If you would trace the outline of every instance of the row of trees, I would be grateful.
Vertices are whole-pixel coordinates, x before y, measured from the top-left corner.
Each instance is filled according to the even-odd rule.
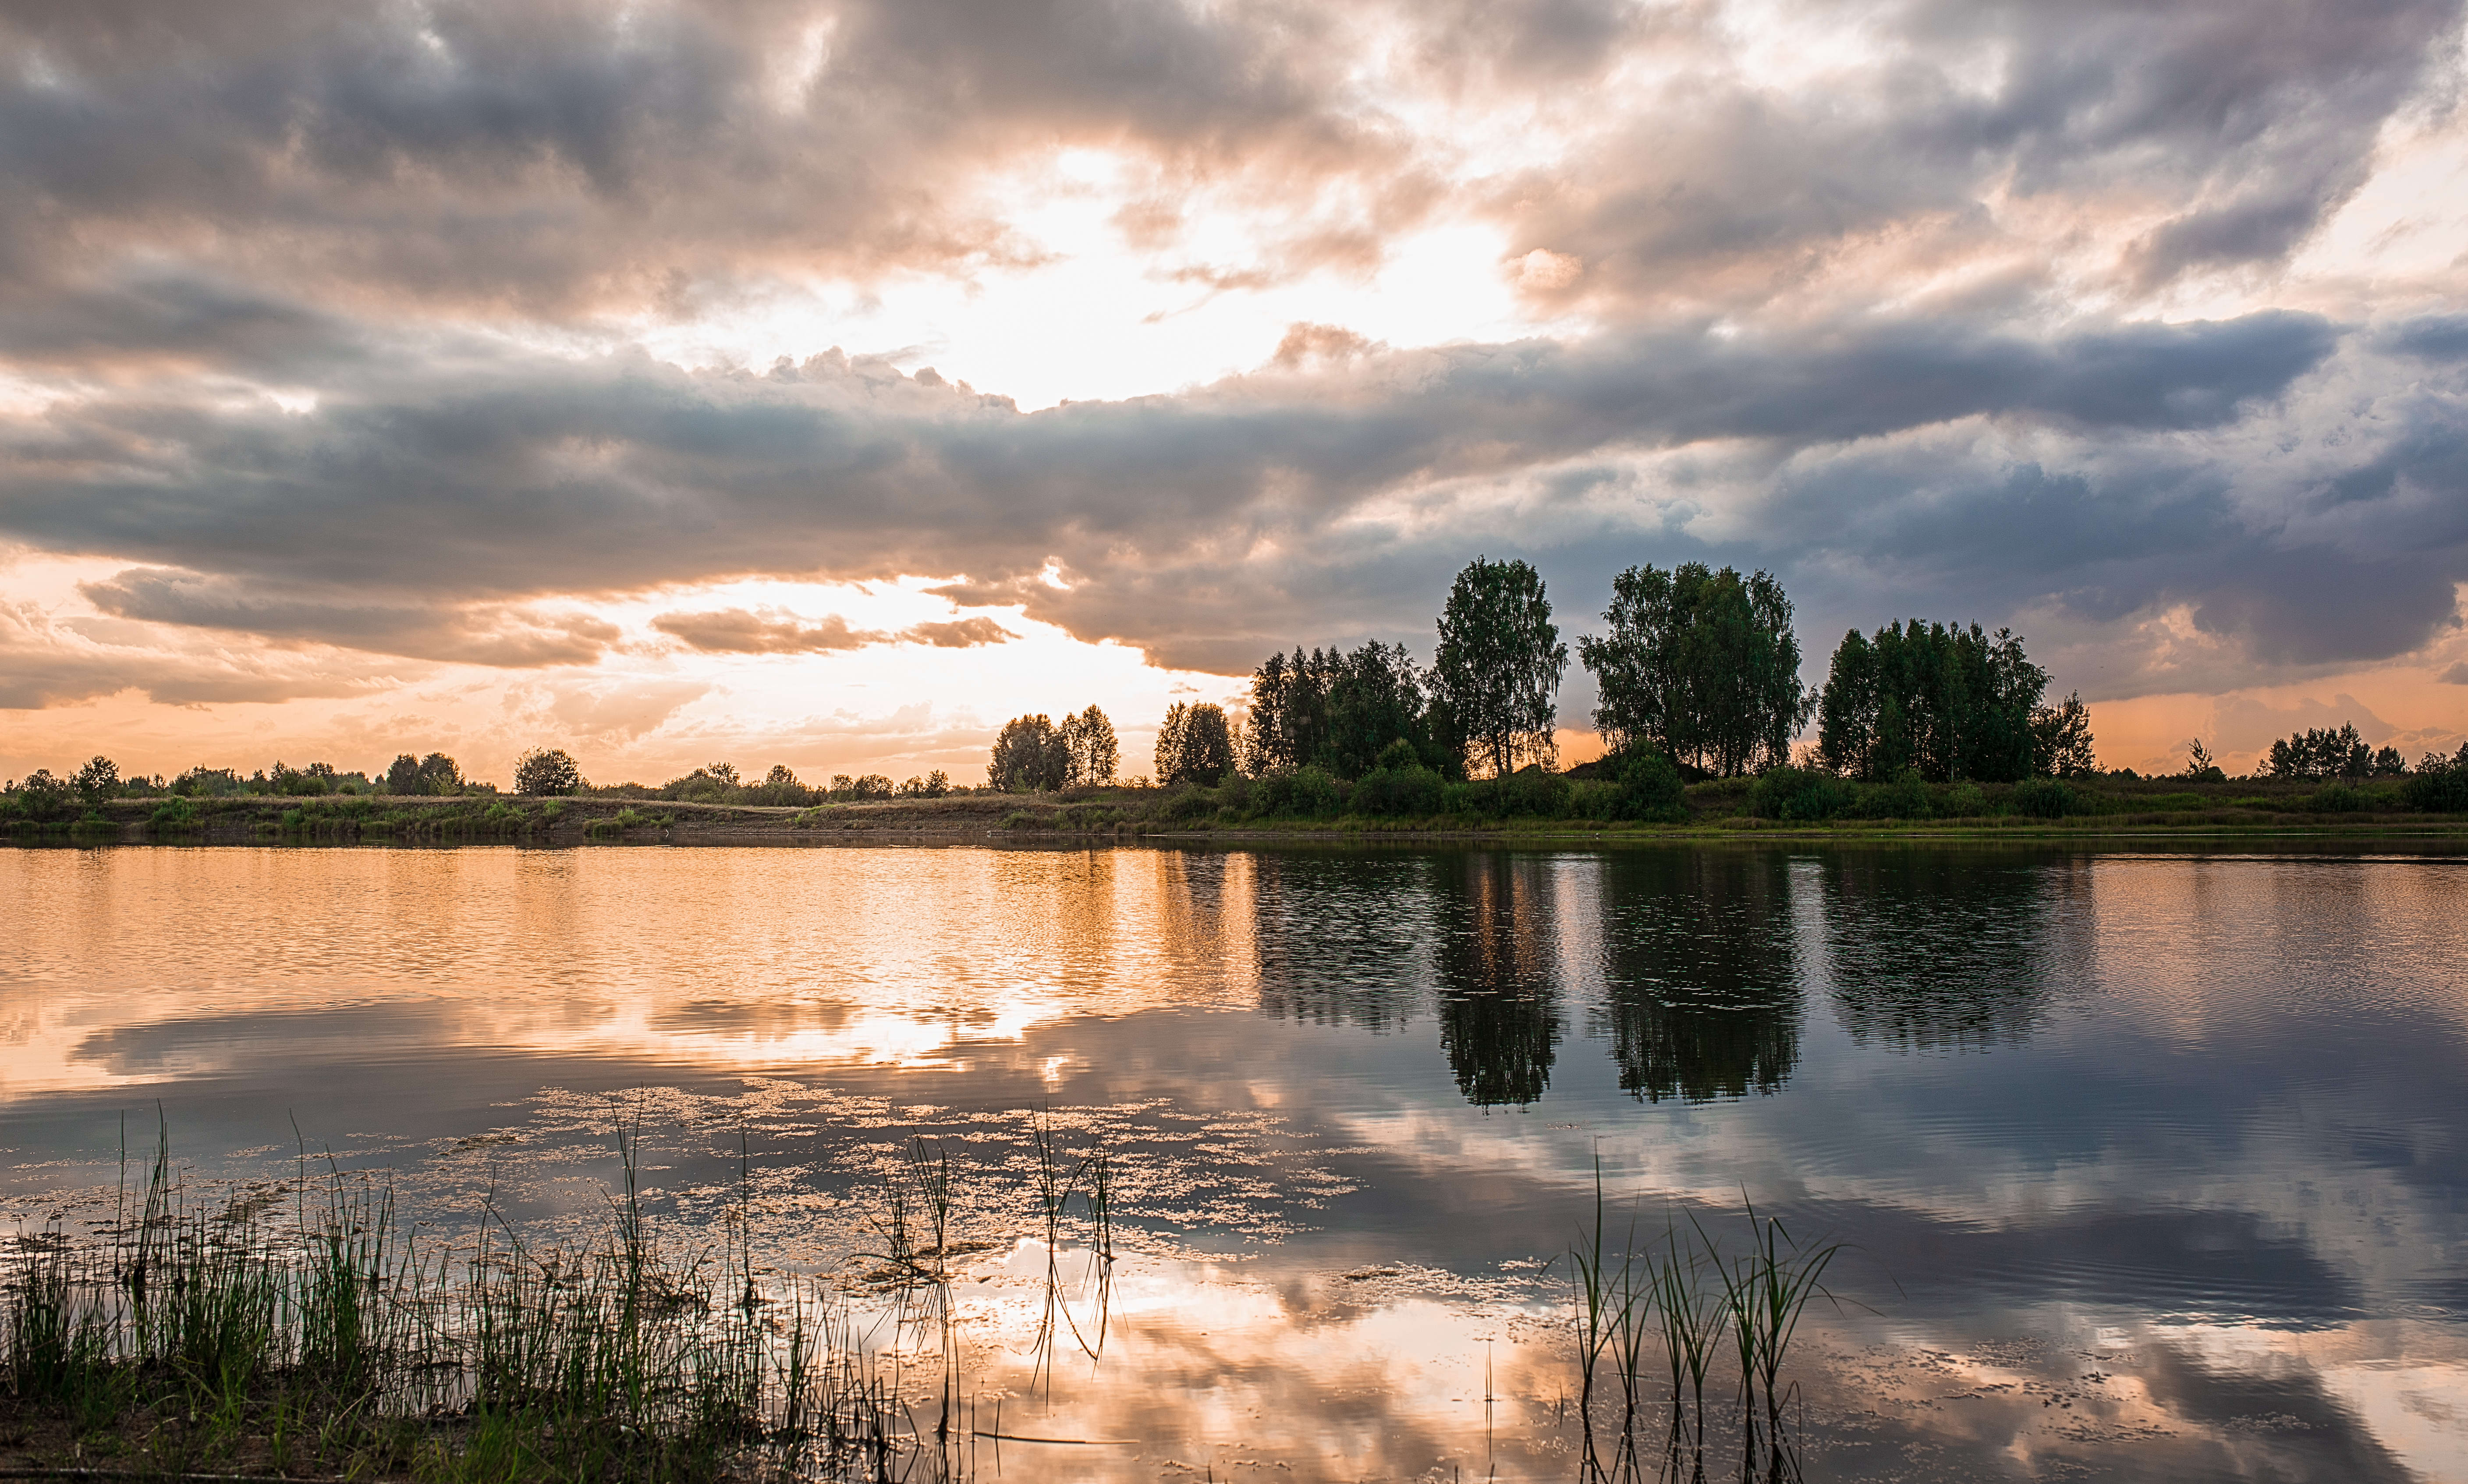
[[[2272,743],[2263,769],[2271,777],[2311,780],[2350,779],[2403,776],[2408,770],[2404,757],[2394,748],[2387,746],[2375,751],[2360,735],[2352,721],[2336,728],[2311,728]],[[2441,765],[2446,761],[2430,753],[2422,762],[2427,766]]]
[[[1771,574],[1684,563],[1668,570],[1642,564],[1616,575],[1601,635],[1578,638],[1576,653],[1599,688],[1594,721],[1612,754],[1611,773],[1635,753],[1660,753],[1699,777],[1756,774],[1790,761],[1794,739],[1814,717],[1820,720],[1817,762],[1857,779],[1891,779],[1908,769],[1935,782],[2085,775],[2098,767],[2088,710],[2076,696],[2054,707],[2042,704],[2048,679],[2009,631],[1914,622],[1845,636],[1821,693],[1803,686],[1791,599]],[[1557,692],[1567,662],[1542,579],[1528,563],[1477,559],[1457,575],[1442,612],[1432,669],[1420,673],[1403,648],[1379,644],[1270,655],[1250,677],[1248,728],[1236,754],[1243,769],[1257,775],[1315,765],[1337,779],[1361,778],[1391,744],[1403,742],[1444,777],[1500,776],[1553,761]],[[1214,778],[1182,761],[1196,708],[1177,707],[1159,740],[1159,781]]]
[[[1094,703],[1076,715],[1067,715],[1059,725],[1042,714],[1019,717],[1005,724],[991,748],[988,765],[988,785],[1003,792],[1047,791],[1084,785],[1110,785],[1118,780],[1119,743],[1108,717]]]

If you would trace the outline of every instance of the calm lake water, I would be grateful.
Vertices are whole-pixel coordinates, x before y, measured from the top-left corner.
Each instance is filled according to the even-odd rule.
[[[1076,1443],[1007,1443],[978,1473],[1026,1478],[1571,1478],[1576,1472],[1565,1254],[1601,1178],[1616,1225],[1740,1230],[1743,1195],[1802,1235],[1848,1243],[1794,1352],[1812,1479],[2468,1479],[2468,861],[2417,856],[2116,855],[2055,849],[1469,851],[640,848],[0,850],[0,1212],[30,1230],[111,1180],[121,1138],[151,1143],[157,1109],[199,1178],[245,1184],[292,1172],[296,1137],[388,1177],[443,1242],[489,1197],[551,1232],[600,1220],[617,1119],[641,1120],[654,1208],[690,1229],[738,1196],[742,1147],[773,1267],[829,1273],[863,1247],[880,1171],[913,1135],[940,1140],[963,1174],[963,1227],[985,1243],[960,1285],[971,1393],[1004,1399],[1003,1430]],[[1039,1120],[1073,1148],[1114,1151],[1123,1247],[1096,1357],[1070,1346],[1040,1371],[1031,1279],[1047,1262],[1024,1179]]]

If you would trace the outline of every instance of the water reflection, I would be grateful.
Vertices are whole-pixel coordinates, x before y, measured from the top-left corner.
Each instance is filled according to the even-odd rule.
[[[1801,1230],[1859,1244],[1808,1343],[1813,1477],[2468,1478],[2468,1331],[2457,1253],[2468,1247],[2468,1164],[2455,1107],[2468,1073],[2468,876],[2445,862],[1735,849],[1604,853],[1058,851],[130,852],[0,855],[0,1110],[20,1197],[110,1162],[118,1112],[164,1104],[184,1148],[253,1175],[288,1170],[292,1123],[400,1177],[404,1199],[465,1223],[483,1192],[523,1182],[541,1210],[604,1213],[609,1090],[651,1110],[664,1198],[690,1222],[723,1205],[750,1126],[759,1201],[785,1243],[863,1244],[870,1153],[927,1132],[1017,1196],[1036,1169],[1030,1130],[1059,1127],[1120,1155],[1128,1254],[1106,1366],[1065,1371],[1040,1436],[1151,1440],[1098,1458],[1004,1456],[1020,1477],[1166,1477],[1287,1463],[1300,1476],[1567,1477],[1565,1253],[1601,1157],[1620,1210],[1730,1221],[1743,1189]],[[1013,1267],[1041,1269],[1027,1200],[973,1205],[989,1385],[1021,1396],[1028,1309],[994,1311]]]
[[[1540,1101],[1549,1084],[1561,1032],[1559,1006],[1562,968],[1555,874],[1545,857],[1482,854],[1438,862],[1439,915],[1435,972],[1441,1042],[1459,1089],[1475,1107],[1521,1106]]]
[[[2031,1035],[2069,978],[2091,905],[2086,861],[2038,861],[1907,850],[1835,854],[1823,865],[1824,947],[1838,1016],[1855,1039],[1903,1050],[1965,1050],[2019,1042]]]
[[[1607,996],[1603,1007],[1622,1088],[1643,1101],[1700,1101],[1780,1091],[1798,1060],[1801,997],[1794,883],[1805,869],[1771,852],[1685,851],[1612,856],[1601,865],[1602,944]]]

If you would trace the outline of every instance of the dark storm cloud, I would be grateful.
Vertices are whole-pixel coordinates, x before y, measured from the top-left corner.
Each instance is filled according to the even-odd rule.
[[[12,478],[0,530],[53,550],[111,553],[162,563],[87,586],[97,605],[122,616],[505,665],[587,662],[615,635],[592,621],[512,613],[506,604],[766,570],[863,578],[900,571],[971,573],[977,601],[1025,602],[1090,635],[1105,590],[1066,596],[1036,579],[1051,557],[1093,577],[1183,574],[1266,534],[1324,559],[1361,540],[1334,529],[1367,502],[1457,477],[1496,478],[1568,457],[1742,440],[1784,453],[1982,417],[2111,438],[2223,426],[2323,361],[2335,336],[2320,319],[2274,312],[2220,324],[2102,327],[2045,341],[1931,323],[1868,324],[1794,338],[1673,333],[1357,355],[1337,371],[1260,374],[1180,395],[1019,413],[1007,402],[836,355],[764,375],[687,373],[636,357],[583,364],[537,357],[463,355],[442,376],[380,354],[331,377],[314,411],[238,410],[137,397],[62,403],[6,431]],[[1203,597],[1141,615],[1111,612],[1100,631],[1170,651],[1211,627]],[[813,648],[812,635],[772,633],[751,615],[724,635],[702,614],[678,635],[706,648]]]

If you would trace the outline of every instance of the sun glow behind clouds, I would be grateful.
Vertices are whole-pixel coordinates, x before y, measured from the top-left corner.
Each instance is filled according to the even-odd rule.
[[[471,776],[506,781],[514,755],[530,746],[563,745],[576,754],[593,782],[659,782],[719,758],[756,772],[784,762],[810,779],[880,771],[900,778],[940,767],[963,783],[978,780],[994,731],[1014,715],[1101,706],[1116,720],[1127,775],[1144,772],[1155,720],[1176,698],[1221,696],[1223,677],[1155,669],[1135,648],[1083,642],[1013,607],[962,608],[929,591],[949,579],[910,578],[866,584],[756,578],[598,598],[591,611],[617,630],[597,663],[535,671],[369,655],[309,644],[285,651],[263,697],[172,715],[132,692],[25,715],[11,730],[0,770],[22,772],[101,744],[114,750],[125,773],[174,773],[190,765],[264,767],[274,759],[331,762],[344,771],[379,768],[397,752],[448,751]],[[118,563],[30,558],[10,568],[11,589],[47,621],[53,645],[81,651],[103,644],[143,669],[216,667],[264,675],[241,636],[98,614],[78,585],[111,576]],[[754,619],[770,649],[709,647],[655,626],[660,620],[718,614]],[[282,676],[302,676],[310,694],[284,693]]]

